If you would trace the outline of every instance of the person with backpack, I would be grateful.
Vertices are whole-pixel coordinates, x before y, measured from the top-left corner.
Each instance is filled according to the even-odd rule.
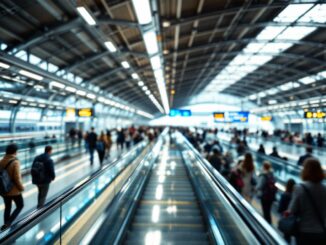
[[[5,206],[4,215],[4,224],[1,228],[1,230],[4,230],[11,226],[13,222],[17,217],[22,210],[24,206],[23,198],[22,193],[24,191],[24,187],[22,181],[20,170],[20,163],[17,158],[17,154],[18,148],[16,144],[11,144],[6,147],[6,152],[5,156],[1,159],[0,164],[0,193],[4,201]],[[12,202],[14,202],[17,208],[11,214]]]
[[[229,181],[232,186],[241,194],[242,194],[242,190],[244,186],[243,175],[242,171],[241,170],[240,165],[242,161],[243,160],[240,160],[237,165],[231,172],[229,177]]]
[[[52,147],[50,146],[46,146],[45,148],[45,152],[42,154],[36,157],[33,162],[31,171],[32,179],[32,183],[36,185],[38,189],[38,201],[37,208],[40,208],[44,206],[45,202],[48,192],[50,183],[55,179],[54,163],[50,156],[51,156],[52,152]]]
[[[262,169],[262,173],[259,176],[257,185],[256,189],[259,197],[261,201],[261,204],[264,218],[268,223],[272,224],[271,210],[272,206],[272,205],[275,200],[277,189],[275,185],[275,180],[270,162],[266,161],[264,161]]]

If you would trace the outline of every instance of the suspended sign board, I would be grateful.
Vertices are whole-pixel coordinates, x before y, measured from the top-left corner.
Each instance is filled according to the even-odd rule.
[[[169,115],[171,117],[181,116],[182,117],[190,117],[192,114],[191,110],[183,110],[175,109],[171,109]]]
[[[249,114],[249,112],[247,111],[230,111],[226,112],[214,112],[213,114],[215,122],[232,123],[243,123],[248,122]]]
[[[225,116],[224,112],[215,112],[213,113],[214,119],[214,121],[217,122],[225,122]]]
[[[75,117],[76,113],[76,109],[72,108],[67,108],[66,111],[66,117],[72,118],[70,117]]]
[[[326,118],[326,113],[324,112],[318,112],[306,111],[308,112],[304,112],[304,118],[309,119],[321,119]]]
[[[272,119],[272,116],[265,116],[261,117],[261,120],[264,121],[272,121],[273,117]]]
[[[94,116],[94,110],[91,108],[82,108],[77,110],[77,115],[80,117],[90,117]]]

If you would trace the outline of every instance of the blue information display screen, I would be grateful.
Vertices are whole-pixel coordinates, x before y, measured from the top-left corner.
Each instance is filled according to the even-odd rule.
[[[216,112],[212,115],[214,115],[215,122],[232,123],[243,123],[248,122],[249,114],[249,112],[247,111],[230,111],[228,112]]]
[[[236,123],[241,122],[248,122],[249,114],[249,112],[247,111],[240,111],[238,112],[228,112],[228,117],[229,115],[230,122]]]
[[[171,109],[169,114],[171,118],[172,117],[180,116],[183,117],[190,117],[192,115],[191,110],[185,110],[175,109]]]

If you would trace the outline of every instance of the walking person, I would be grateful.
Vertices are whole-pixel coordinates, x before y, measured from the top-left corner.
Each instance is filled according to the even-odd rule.
[[[99,161],[101,166],[103,163],[104,157],[105,155],[105,151],[107,143],[106,141],[106,137],[103,131],[102,131],[98,140],[96,144],[96,148],[99,156]]]
[[[78,141],[78,148],[81,148],[81,144],[83,139],[83,133],[82,129],[79,129],[77,133]]]
[[[242,190],[242,194],[245,199],[250,203],[253,197],[257,181],[256,179],[255,168],[253,160],[251,153],[246,153],[244,159],[240,165],[240,169],[242,173],[242,177],[244,186],[243,186]]]
[[[52,159],[51,158],[52,150],[52,146],[46,146],[45,149],[44,153],[36,157],[35,158],[33,162],[31,171],[32,179],[32,183],[36,185],[38,189],[38,201],[37,208],[40,208],[44,206],[48,192],[50,184],[55,178],[54,163]]]
[[[300,166],[302,166],[305,160],[309,158],[312,158],[313,157],[312,153],[313,155],[313,149],[311,145],[308,145],[306,148],[306,153],[304,155],[300,156],[297,164]]]
[[[107,130],[106,135],[107,143],[106,147],[107,157],[110,157],[110,155],[112,144],[112,136],[110,130]]]
[[[282,216],[284,212],[286,212],[287,211],[293,195],[293,191],[294,189],[295,183],[294,179],[290,179],[287,181],[286,188],[286,189],[284,193],[282,193],[279,203],[278,209],[278,213]],[[287,235],[289,234],[284,234],[285,241],[286,240],[289,244],[291,241],[291,236]]]
[[[118,150],[119,148],[122,152],[125,142],[125,137],[124,130],[122,129],[118,131],[117,134],[117,142]]]
[[[266,160],[263,164],[262,172],[259,176],[257,186],[258,197],[261,199],[261,204],[264,218],[268,223],[272,224],[271,210],[272,206],[272,205],[275,200],[277,189],[275,185],[275,179],[272,171],[272,167],[270,163]]]
[[[3,198],[5,206],[4,215],[4,224],[1,228],[1,230],[4,230],[11,226],[13,222],[17,217],[23,208],[24,206],[23,198],[22,193],[24,191],[24,187],[22,182],[20,170],[20,163],[17,158],[17,154],[18,148],[16,144],[11,144],[7,146],[5,156],[1,159],[0,164],[0,169],[8,174],[11,183],[11,187],[9,191],[1,194]],[[11,214],[12,202],[14,202],[17,208]]]
[[[298,225],[298,231],[296,237],[297,245],[325,245],[326,243],[326,186],[322,183],[325,177],[320,162],[314,158],[307,158],[304,162],[301,174],[302,183],[295,186],[291,202],[290,203],[288,213],[298,217],[299,222]]]
[[[93,165],[94,159],[94,152],[96,148],[97,136],[97,135],[94,131],[94,127],[91,127],[91,132],[88,133],[87,136],[86,140],[87,142],[89,152],[90,156],[90,161],[91,165]]]

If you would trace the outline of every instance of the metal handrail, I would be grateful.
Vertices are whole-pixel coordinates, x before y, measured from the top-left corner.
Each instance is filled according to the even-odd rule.
[[[95,180],[105,172],[117,165],[120,161],[126,158],[137,150],[138,147],[145,142],[140,142],[130,151],[125,153],[118,159],[111,164],[103,166],[102,168],[87,178],[83,180],[83,182],[73,188],[60,196],[54,199],[41,209],[35,211],[15,224],[14,229],[0,239],[0,244],[6,244],[14,241],[19,235],[23,234],[33,226],[43,219],[54,210],[56,210],[59,208],[72,197],[82,191],[88,185]]]
[[[251,230],[260,240],[262,242],[266,244],[286,244],[282,237],[278,234],[276,230],[269,225],[254,208],[252,208],[250,204],[246,202],[244,198],[229,184],[227,180],[212,167],[207,160],[203,158],[200,154],[182,134],[180,133],[184,140],[184,142],[191,152],[193,152],[196,159],[200,165],[205,171],[207,177],[211,179],[214,184],[223,192],[225,196],[229,201],[232,206],[238,213],[240,215]]]
[[[113,204],[109,207],[109,211],[105,222],[96,232],[92,238],[92,243],[96,244],[104,239],[109,239],[111,244],[121,244],[126,231],[135,211],[145,187],[151,171],[153,166],[153,163],[156,159],[159,153],[156,149],[160,149],[162,144],[161,145],[162,138],[167,134],[168,130],[167,127],[161,134],[158,139],[158,140],[152,148],[152,153],[145,156],[141,161],[137,167],[132,173],[129,178],[127,183],[120,189],[125,191],[119,191],[116,197]],[[120,215],[119,211],[124,204],[122,203],[126,195],[130,196],[131,189],[136,193],[131,195],[131,204],[128,204],[128,208],[124,207],[123,208],[126,212],[121,223],[116,223],[119,222],[116,215]],[[114,234],[107,234],[107,225],[111,225],[112,220],[114,223],[114,227],[111,226],[111,231]],[[144,171],[145,166],[149,167]],[[117,230],[115,233],[116,226],[118,226]],[[104,233],[102,230],[104,227]]]

